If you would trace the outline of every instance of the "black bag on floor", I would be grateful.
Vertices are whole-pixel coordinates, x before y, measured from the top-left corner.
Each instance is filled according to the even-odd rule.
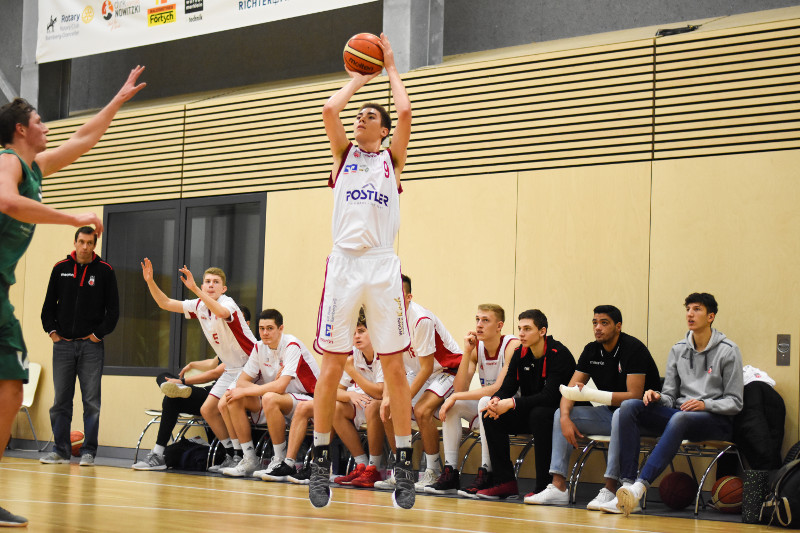
[[[786,464],[778,471],[770,486],[770,492],[761,509],[761,520],[766,522],[770,525],[780,525],[787,528],[800,529],[800,458]]]
[[[194,441],[182,437],[176,442],[170,445],[165,448],[164,457],[167,467],[181,470],[200,471],[205,471],[209,448],[207,444]]]

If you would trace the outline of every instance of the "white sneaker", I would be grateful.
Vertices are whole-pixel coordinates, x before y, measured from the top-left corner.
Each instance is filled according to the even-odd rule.
[[[396,481],[393,473],[392,475],[385,480],[381,481],[375,481],[374,488],[381,490],[395,490],[396,486]]]
[[[164,456],[150,452],[145,459],[138,462],[132,465],[132,469],[137,470],[166,470],[167,468],[165,461]]]
[[[184,385],[179,383],[175,383],[166,381],[160,385],[161,392],[166,396],[172,398],[188,398],[191,394],[192,390],[190,386]]]
[[[528,504],[543,505],[567,505],[569,502],[569,497],[568,490],[561,491],[554,484],[548,484],[544,490],[536,494],[532,494],[524,498],[524,503]]]
[[[236,466],[221,469],[220,472],[224,475],[232,477],[248,477],[252,476],[253,472],[258,468],[259,464],[258,460],[255,458],[249,461],[247,458],[243,458]]]
[[[604,504],[600,505],[599,508],[600,511],[611,514],[621,514],[622,512],[618,507],[618,501],[615,495],[613,498]]]
[[[606,488],[604,486],[599,492],[597,496],[587,505],[587,510],[602,511],[602,506],[615,498],[615,494]]]
[[[208,472],[215,473],[219,473],[223,469],[233,467],[237,465],[242,458],[238,456],[231,456],[227,455],[222,463],[217,465],[213,465],[208,468]]]
[[[415,492],[424,493],[427,486],[432,485],[436,482],[439,476],[435,473],[433,469],[428,468],[419,476],[419,480],[415,484]]]
[[[628,516],[633,513],[640,513],[641,511],[640,502],[646,490],[645,484],[637,481],[637,482],[629,486],[624,486],[617,491],[617,506],[624,516]]]

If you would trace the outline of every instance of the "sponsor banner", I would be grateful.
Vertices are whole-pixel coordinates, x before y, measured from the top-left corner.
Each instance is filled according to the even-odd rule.
[[[378,0],[38,0],[39,14],[37,52],[37,62],[42,63],[142,46],[238,28],[373,2]]]

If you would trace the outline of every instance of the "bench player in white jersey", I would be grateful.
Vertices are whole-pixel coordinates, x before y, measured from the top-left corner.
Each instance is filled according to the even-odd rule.
[[[239,439],[243,452],[243,460],[236,465],[221,469],[224,475],[236,477],[249,477],[260,467],[252,440],[251,423],[269,424],[268,414],[263,405],[263,399],[270,393],[288,396],[285,408],[293,410],[295,402],[310,399],[308,395],[298,395],[297,399],[287,393],[297,390],[307,391],[308,386],[313,392],[314,374],[318,372],[316,363],[300,341],[283,332],[283,316],[276,309],[266,309],[260,313],[258,323],[260,340],[255,346],[235,385],[228,388],[218,405],[229,431]],[[276,428],[283,441],[283,415],[279,414],[281,421]],[[299,385],[295,383],[298,375],[303,377]],[[277,402],[271,409],[278,408]]]
[[[384,53],[384,67],[388,75],[397,121],[388,151],[380,147],[391,131],[391,120],[384,107],[373,103],[363,104],[353,124],[355,145],[350,142],[339,115],[357,91],[378,74],[366,75],[348,71],[352,79],[329,98],[323,109],[323,120],[333,156],[333,167],[329,184],[333,187],[334,203],[332,222],[333,249],[328,258],[323,293],[319,310],[316,346],[324,352],[320,379],[315,393],[314,412],[314,457],[308,497],[316,508],[329,504],[331,495],[329,480],[330,471],[329,444],[338,386],[349,353],[360,307],[365,306],[373,345],[381,360],[389,392],[398,401],[394,414],[397,448],[396,475],[398,483],[392,502],[403,508],[412,508],[415,498],[411,465],[411,414],[410,393],[405,376],[402,354],[410,344],[400,277],[400,263],[393,247],[400,220],[399,202],[400,176],[405,164],[411,127],[411,104],[396,66],[388,38],[381,34],[380,45]]]
[[[233,443],[218,408],[219,399],[230,385],[234,383],[254,346],[256,341],[241,311],[233,299],[224,294],[227,290],[225,273],[221,269],[213,267],[206,270],[203,276],[202,288],[197,286],[192,274],[185,265],[179,270],[183,275],[181,279],[185,286],[199,298],[181,301],[169,298],[157,285],[153,278],[153,268],[150,260],[146,257],[141,264],[144,279],[154,300],[160,308],[171,312],[182,313],[189,319],[198,319],[204,334],[221,362],[225,367],[225,372],[217,379],[201,409],[201,414],[217,437],[228,452],[226,461],[230,464],[234,461],[230,452]],[[180,378],[184,385],[202,383],[197,376]]]
[[[426,486],[434,483],[441,473],[442,469],[440,455],[439,435],[435,420],[436,414],[444,401],[453,391],[454,376],[462,359],[461,351],[457,343],[446,329],[439,318],[420,305],[412,301],[411,281],[408,276],[402,275],[404,298],[411,336],[412,347],[404,358],[412,399],[411,403],[414,417],[418,424],[426,460],[426,468],[415,485],[416,492],[423,492]],[[396,408],[397,404],[394,398],[388,399],[385,394],[381,407],[386,433],[390,436],[393,432],[393,415],[390,420],[387,412]],[[396,476],[375,486],[378,488],[390,488]]]
[[[376,382],[380,373],[381,364],[372,347],[364,312],[360,313],[354,338],[353,354],[347,360],[343,377],[339,387],[347,393],[346,401],[338,400],[333,424],[338,436],[354,458],[356,466],[350,473],[333,479],[335,483],[366,488],[372,488],[375,482],[381,480],[382,457],[385,434],[378,409],[383,391],[383,384]],[[368,457],[363,447],[357,429],[367,423]]]
[[[439,494],[458,493],[463,496],[477,499],[477,491],[491,486],[491,464],[488,448],[483,440],[482,419],[479,415],[478,401],[485,396],[491,397],[499,389],[514,351],[521,344],[516,336],[501,334],[505,318],[504,308],[496,304],[480,304],[477,309],[475,330],[468,332],[465,338],[463,357],[454,381],[454,392],[446,399],[439,412],[439,417],[442,422],[442,438],[445,457],[445,465],[441,475],[434,484],[426,486],[425,492]],[[472,429],[480,429],[482,461],[473,484],[461,491],[457,464],[459,448],[462,437],[461,419],[466,420]],[[469,389],[476,368],[479,376],[480,388]]]

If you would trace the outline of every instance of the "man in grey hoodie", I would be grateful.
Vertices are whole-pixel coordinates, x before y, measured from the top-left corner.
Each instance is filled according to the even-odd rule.
[[[625,400],[619,410],[620,468],[623,485],[617,492],[615,499],[603,506],[605,512],[628,514],[641,511],[639,502],[652,482],[663,472],[679,449],[682,440],[727,440],[731,439],[733,418],[743,407],[743,382],[742,359],[738,346],[711,326],[719,308],[713,295],[706,293],[692,293],[685,300],[688,335],[672,347],[667,362],[665,382],[661,392],[646,390],[642,400]],[[637,478],[637,471],[640,442],[640,428],[661,436]]]

